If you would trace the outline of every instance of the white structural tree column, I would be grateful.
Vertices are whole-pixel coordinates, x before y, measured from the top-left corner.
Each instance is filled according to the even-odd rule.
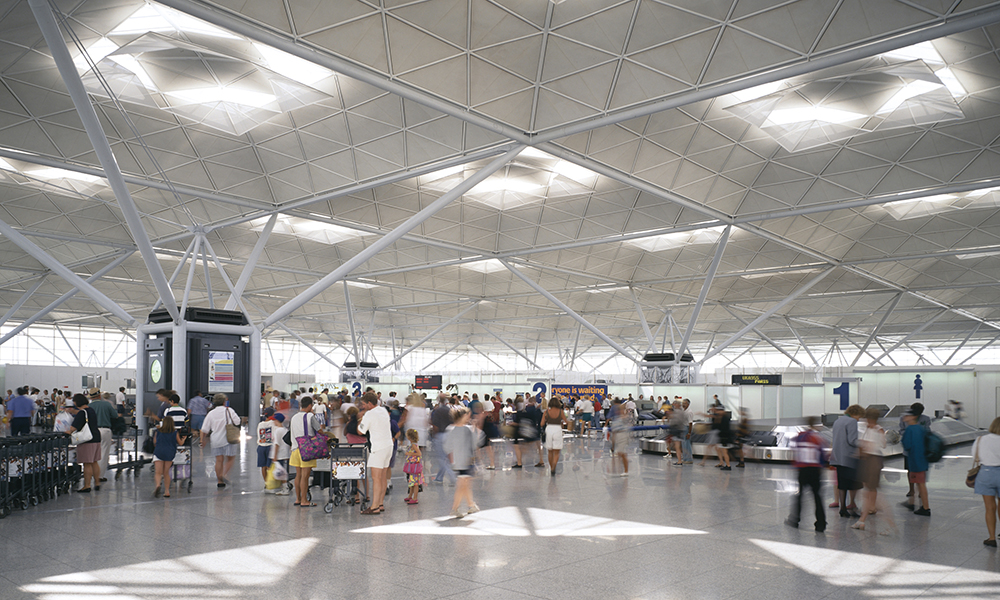
[[[43,35],[69,94],[80,117],[89,139],[101,164],[131,233],[141,254],[156,289],[170,315],[175,321],[179,321],[179,313],[170,286],[159,262],[135,204],[129,192],[112,150],[71,56],[67,48],[61,31],[53,13],[46,0],[29,0],[29,5]]]
[[[269,326],[283,319],[304,305],[375,255],[389,246],[503,167],[524,149],[525,145],[518,145],[501,156],[493,160],[486,166],[443,195],[387,234],[359,253],[296,297],[281,307],[263,322],[263,327]]]

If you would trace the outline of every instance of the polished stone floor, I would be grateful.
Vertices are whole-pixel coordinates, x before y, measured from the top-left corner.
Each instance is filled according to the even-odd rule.
[[[509,447],[497,471],[483,471],[475,480],[475,497],[483,511],[460,520],[446,519],[454,488],[428,484],[416,507],[403,504],[404,484],[399,472],[385,514],[367,517],[344,505],[325,515],[323,507],[293,508],[293,498],[265,495],[259,471],[252,462],[254,447],[246,448],[232,487],[218,492],[207,460],[197,452],[193,492],[174,491],[171,499],[153,500],[151,470],[106,483],[100,492],[58,498],[0,520],[0,599],[68,599],[103,600],[191,598],[294,599],[355,598],[462,598],[515,600],[525,598],[748,599],[802,598],[943,599],[1000,597],[1000,561],[996,550],[984,547],[983,503],[963,484],[969,445],[949,449],[949,457],[933,466],[930,482],[932,518],[914,516],[896,504],[905,496],[905,477],[898,459],[887,461],[883,487],[900,530],[888,536],[885,516],[876,515],[868,532],[849,529],[850,522],[828,508],[830,526],[824,535],[813,531],[808,517],[798,531],[784,524],[795,487],[791,466],[755,463],[725,473],[709,466],[674,467],[659,456],[633,454],[629,478],[615,476],[604,441],[567,439],[558,475],[550,477],[545,469],[511,470]],[[828,482],[824,490],[827,503],[833,495]]]

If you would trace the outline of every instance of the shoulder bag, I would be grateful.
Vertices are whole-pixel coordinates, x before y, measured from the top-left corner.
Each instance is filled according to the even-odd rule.
[[[78,445],[90,442],[93,438],[93,434],[89,426],[89,417],[86,410],[84,408],[83,412],[85,416],[85,423],[82,429],[71,434],[71,444]]]
[[[312,413],[303,413],[303,431],[304,435],[296,438],[301,459],[304,461],[310,461],[322,458],[328,458],[330,454],[327,437],[323,434],[317,431],[313,436],[308,436],[309,425],[308,420]]]
[[[981,444],[982,436],[976,446],[976,450],[974,458],[974,464],[972,468],[968,470],[965,482],[967,487],[974,488],[977,476],[980,469],[979,454],[979,444]]]
[[[241,430],[238,425],[230,423],[229,415],[230,411],[229,407],[224,407],[226,418],[226,432],[227,442],[230,444],[238,444],[240,440]]]

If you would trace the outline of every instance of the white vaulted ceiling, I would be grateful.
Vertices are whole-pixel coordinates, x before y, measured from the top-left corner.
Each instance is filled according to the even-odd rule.
[[[660,335],[668,313],[683,338],[719,244],[728,239],[688,347],[697,360],[817,277],[822,278],[729,347],[738,352],[764,337],[793,353],[801,338],[812,347],[829,347],[834,339],[861,347],[893,306],[870,348],[875,356],[923,326],[907,343],[925,346],[981,345],[1000,334],[997,280],[1000,269],[1000,94],[1000,2],[965,0],[567,0],[556,5],[546,0],[216,0],[59,0],[53,4],[122,102],[113,102],[70,37],[66,38],[163,268],[171,276],[197,233],[204,233],[235,283],[272,212],[280,215],[243,295],[258,322],[517,143],[529,144],[512,162],[348,275],[355,324],[372,340],[416,341],[481,300],[426,344],[443,350],[461,342],[509,354],[491,330],[516,348],[553,347],[576,335],[577,321],[504,267],[502,258],[616,342],[639,355],[649,346],[643,320]],[[87,277],[136,245],[64,84],[26,1],[0,1],[0,218],[76,273]],[[25,320],[73,288],[6,237],[0,239],[0,305],[11,307],[44,275],[44,281],[9,320]],[[303,338],[350,342],[345,287],[335,284],[282,321]],[[151,275],[137,252],[94,285],[141,322],[157,298]],[[123,324],[79,293],[41,321]],[[191,303],[224,305],[230,293],[217,270],[208,287],[199,268]],[[608,347],[585,328],[578,347]],[[181,298],[188,272],[183,268],[172,289]]]

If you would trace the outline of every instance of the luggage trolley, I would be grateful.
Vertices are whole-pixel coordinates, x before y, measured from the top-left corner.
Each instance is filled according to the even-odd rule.
[[[190,435],[185,442],[185,444],[178,446],[171,469],[171,483],[179,483],[179,489],[186,489],[189,494],[191,493],[193,484],[192,449],[193,448]]]
[[[115,480],[120,480],[123,472],[131,472],[134,477],[138,477],[143,467],[153,461],[149,458],[144,458],[140,452],[138,431],[133,426],[123,434],[113,436],[113,451],[114,462],[109,464],[108,470],[115,469]]]
[[[354,504],[353,496],[356,492],[360,497],[360,507],[363,511],[368,506],[369,498],[359,481],[367,479],[367,468],[368,450],[365,445],[342,445],[331,448],[329,471],[330,482],[328,502],[324,505],[324,512],[328,514],[332,513],[334,507],[343,503]]]

